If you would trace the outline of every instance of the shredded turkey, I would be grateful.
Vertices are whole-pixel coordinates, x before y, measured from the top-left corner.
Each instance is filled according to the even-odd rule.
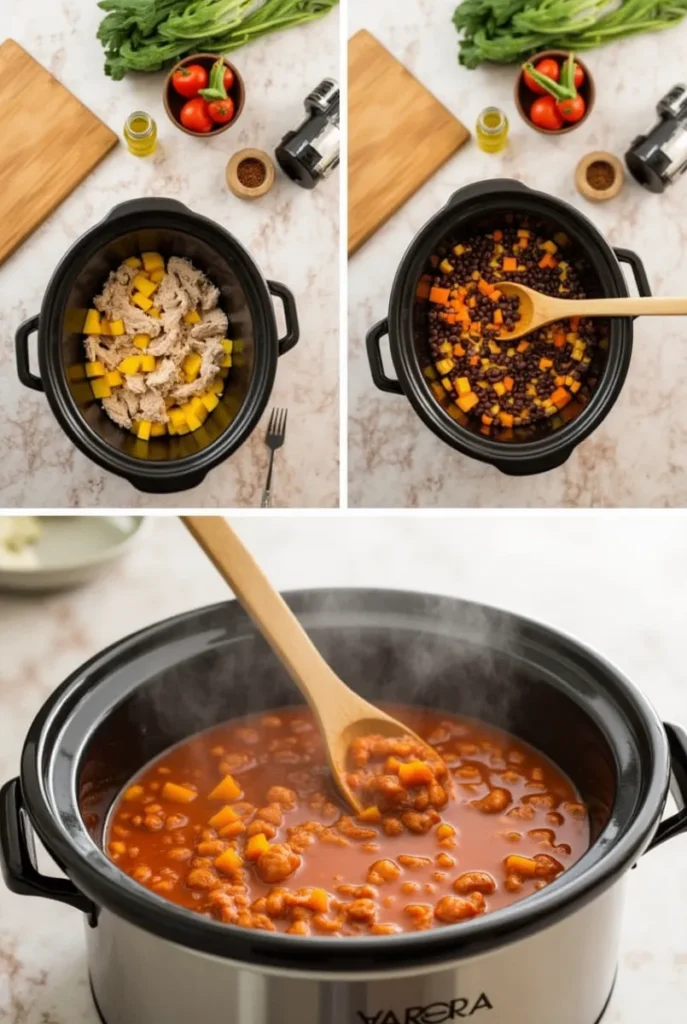
[[[123,375],[123,383],[101,402],[105,412],[120,427],[128,429],[138,420],[168,424],[170,407],[207,391],[217,376],[225,353],[222,342],[227,337],[228,318],[218,305],[220,296],[219,289],[187,259],[172,256],[167,263],[165,275],[150,299],[161,315],[153,317],[131,302],[138,270],[123,263],[111,273],[101,292],[94,300],[94,306],[109,322],[123,320],[125,333],[118,336],[88,335],[84,341],[88,362],[100,362],[109,371],[115,371],[128,356],[142,356],[142,350],[133,343],[136,335],[146,334],[151,339],[144,354],[157,357],[154,370]],[[200,355],[201,363],[196,378],[190,381],[184,372],[183,361],[191,352]],[[202,320],[191,325],[185,322],[184,316],[195,311]]]

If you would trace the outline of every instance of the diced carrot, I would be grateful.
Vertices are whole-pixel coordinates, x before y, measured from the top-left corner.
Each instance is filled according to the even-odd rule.
[[[492,236],[494,241],[500,242],[503,238],[503,234],[502,230],[498,229],[493,232]]]
[[[240,787],[236,782],[231,775],[226,775],[220,783],[213,789],[209,795],[209,799],[216,800],[230,801],[238,799],[242,792]]]
[[[473,366],[477,366],[479,363],[479,356],[476,355],[469,358],[469,365]]]
[[[503,270],[506,272],[512,272],[517,270],[518,264],[516,257],[504,257],[503,264]]]
[[[542,371],[552,368],[553,364],[552,360],[545,358],[541,358],[539,362],[539,367]]]
[[[441,319],[445,322],[450,325],[454,325],[458,322],[455,313],[446,313],[441,315]]]
[[[470,333],[476,335],[481,335],[482,331],[482,327],[481,322],[477,321],[473,321],[475,322],[471,322],[469,329]]]
[[[566,341],[566,336],[563,330],[558,330],[554,335],[553,340],[554,346],[558,348],[564,348]]]
[[[541,268],[554,268],[557,266],[557,262],[551,254],[547,252],[541,260],[539,261],[538,266]]]
[[[488,282],[482,278],[478,281],[478,289],[484,296],[489,296],[493,290],[493,286]]]
[[[245,847],[244,853],[247,860],[252,861],[257,861],[271,847],[266,837],[263,833],[259,833],[250,837]]]
[[[572,397],[570,393],[563,387],[559,387],[551,394],[551,399],[556,407],[560,409],[564,408],[570,401]]]
[[[197,792],[186,787],[170,782],[166,782],[163,787],[161,794],[162,798],[177,803],[189,803],[193,801],[197,798]]]
[[[401,763],[399,770],[399,778],[404,787],[409,788],[413,786],[431,784],[434,780],[434,774],[431,768],[427,763],[418,760],[407,763]],[[459,399],[459,405],[463,408]],[[469,411],[464,408],[463,411]]]
[[[565,384],[566,378],[563,376],[557,375],[554,381],[557,387],[563,386]]]
[[[481,419],[482,423],[486,426],[490,426],[494,421],[493,417],[486,414],[483,414]]]
[[[215,867],[220,871],[226,874],[233,875],[243,866],[243,860],[237,852],[231,849],[228,849],[218,856],[214,862]]]
[[[570,323],[571,331],[576,333],[579,329],[580,323],[580,316],[575,316],[570,319]]]
[[[420,300],[425,300],[429,299],[431,290],[431,277],[424,275],[419,281],[416,293],[416,297]]]
[[[477,298],[473,296],[468,299],[467,305],[471,308],[475,308],[477,303]]]
[[[445,288],[434,287],[431,288],[429,297],[431,302],[436,304],[443,305],[447,304],[450,296],[450,290]]]
[[[358,819],[363,822],[375,824],[381,822],[381,813],[378,807],[374,806],[363,809],[358,816]]]
[[[494,324],[500,325],[503,324],[503,314],[501,308],[496,308],[494,312],[493,319]]]
[[[457,357],[461,357],[465,355],[465,350],[461,344],[457,343],[453,348],[453,354]]]
[[[229,824],[233,823],[240,820],[239,816],[230,806],[225,805],[209,819],[208,823],[210,827],[218,830]]]
[[[527,248],[529,243],[527,238],[521,238],[519,242],[519,245],[520,249],[525,249]]]
[[[505,388],[507,392],[512,392],[514,385],[514,380],[511,376],[506,376],[503,381]]]
[[[502,296],[502,292],[495,288],[491,291],[491,296],[492,301],[496,303],[501,300]]]
[[[505,427],[512,427],[514,419],[513,415],[502,411],[498,414],[501,424]]]
[[[527,351],[530,346],[529,342],[523,340],[518,344],[517,349],[517,353],[523,353]]]
[[[472,392],[470,394],[464,395],[458,398],[457,403],[458,406],[463,412],[468,413],[479,401],[479,397]]]

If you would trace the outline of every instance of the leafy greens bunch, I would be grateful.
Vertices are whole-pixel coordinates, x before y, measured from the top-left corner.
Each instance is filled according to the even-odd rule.
[[[338,5],[339,0],[191,0],[100,0],[98,6],[107,13],[100,25],[97,34],[106,52],[105,73],[114,79],[120,80],[130,71],[158,71],[166,64],[194,52],[228,53],[261,36],[322,17]]]
[[[459,55],[460,64],[472,69],[485,61],[508,64],[522,61],[536,51],[551,48],[577,51],[595,48],[607,42],[636,34],[668,28],[679,23],[687,14],[687,0],[463,0],[456,9],[453,21],[461,36]]]

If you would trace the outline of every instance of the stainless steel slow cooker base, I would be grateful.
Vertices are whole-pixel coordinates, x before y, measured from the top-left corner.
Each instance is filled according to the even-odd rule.
[[[105,1024],[184,1024],[205,1020],[220,1024],[428,1024],[467,1019],[486,1024],[594,1024],[603,1016],[616,975],[624,883],[622,879],[602,896],[559,924],[482,956],[433,967],[375,976],[373,961],[368,972],[339,977],[308,974],[305,956],[302,972],[256,969],[205,954],[189,955],[189,950],[148,933],[105,911],[94,928],[86,926],[93,995]]]

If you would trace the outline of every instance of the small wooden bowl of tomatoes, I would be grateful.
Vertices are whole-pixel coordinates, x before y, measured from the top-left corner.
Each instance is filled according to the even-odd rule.
[[[234,125],[242,112],[245,102],[245,88],[243,80],[235,66],[225,58],[216,54],[200,53],[183,58],[169,73],[165,82],[163,97],[166,112],[175,125],[186,134],[197,137],[205,137],[219,135]],[[221,77],[215,68],[221,62]],[[207,90],[212,91],[209,97],[202,94]]]
[[[559,135],[569,133],[582,125],[591,113],[595,100],[595,86],[587,66],[575,54],[574,59],[574,86],[578,95],[573,99],[557,100],[532,78],[528,71],[522,68],[515,85],[515,103],[521,117],[531,127],[542,134]],[[559,83],[570,51],[558,50],[547,50],[534,55],[529,62],[536,70]]]

